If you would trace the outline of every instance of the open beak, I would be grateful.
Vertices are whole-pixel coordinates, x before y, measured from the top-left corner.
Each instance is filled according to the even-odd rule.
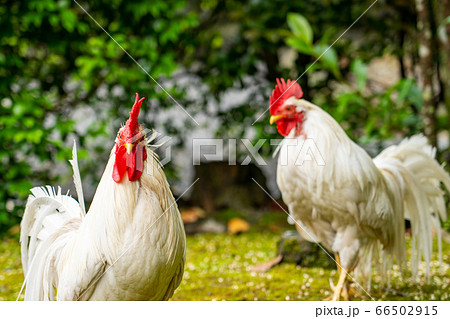
[[[270,117],[270,125],[271,125],[281,119],[285,117],[285,116],[281,114],[279,115],[274,115]]]
[[[127,154],[131,154],[132,148],[133,148],[133,144],[131,143],[125,143],[124,145],[127,151]]]

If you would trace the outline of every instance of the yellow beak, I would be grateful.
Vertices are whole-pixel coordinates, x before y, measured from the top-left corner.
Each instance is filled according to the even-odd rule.
[[[281,115],[274,115],[270,117],[270,125],[271,125],[281,119],[285,117],[286,116],[279,114]]]
[[[127,151],[127,154],[131,154],[131,151],[133,147],[133,144],[131,143],[125,143],[124,145]]]

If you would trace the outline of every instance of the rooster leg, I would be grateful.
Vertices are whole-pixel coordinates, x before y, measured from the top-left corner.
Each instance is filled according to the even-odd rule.
[[[347,280],[342,289],[341,295],[346,301],[350,300],[350,295],[355,294],[356,294],[355,290],[351,287],[350,286],[351,281]],[[334,293],[336,290],[336,286],[333,282],[332,278],[329,278],[329,281],[331,289]],[[326,298],[325,297],[324,301],[329,301],[333,300],[333,296],[330,296]]]
[[[336,253],[334,255],[336,264],[337,266],[338,274],[340,277],[341,272],[340,261],[340,256]],[[333,291],[334,291],[336,287],[333,282],[332,278],[330,278],[330,286]]]
[[[335,261],[336,263],[339,276],[340,276],[341,272],[340,262],[340,258],[338,254],[336,253],[334,254],[335,258]],[[334,291],[336,287],[333,282],[332,278],[329,279],[330,283],[330,286],[333,291]]]
[[[339,276],[339,278],[341,277],[341,273],[342,271],[340,258],[339,254],[335,253],[334,255],[335,259],[334,259],[336,263]],[[347,285],[344,285],[342,289],[342,295],[346,301],[347,299],[348,301],[348,296]],[[330,286],[332,291],[335,292],[337,287],[338,286],[334,285],[332,278],[329,278]],[[327,298],[324,300],[327,301],[334,300],[334,296],[331,296]]]
[[[349,301],[350,300],[349,296],[351,289],[350,285],[351,281],[351,280],[346,279],[343,286],[341,294],[345,301]],[[339,255],[336,254],[338,258],[336,259],[337,263],[337,266],[339,274],[339,278],[341,277],[341,273],[343,272]],[[352,271],[353,270],[353,266],[351,270],[348,271]],[[348,274],[348,273],[349,272],[345,273]]]
[[[341,271],[341,263],[339,254],[335,253],[335,261],[337,265],[338,274],[340,275]]]
[[[334,292],[333,296],[331,300],[334,301],[338,301],[340,298],[342,292],[344,295],[344,299],[347,300],[348,300],[348,294],[347,289],[344,290],[345,285],[346,287],[347,277],[347,270],[343,269],[340,271],[339,278],[338,282],[334,291]],[[346,293],[343,292],[345,291]]]
[[[351,289],[349,280],[346,280],[343,286],[342,293],[342,295],[345,301],[349,301],[350,300],[349,296]]]
[[[356,261],[352,267],[348,268],[343,268],[340,263],[340,259],[338,255],[337,256],[336,260],[339,274],[339,278],[338,283],[336,286],[332,285],[332,289],[334,293],[331,299],[333,301],[337,301],[338,299],[339,301],[341,294],[345,301],[350,301],[349,296],[350,294],[354,294],[356,293],[352,287],[350,287],[350,285],[352,281],[347,279],[347,275],[351,273],[355,268],[358,262]]]
[[[341,295],[345,301],[351,300],[349,298],[350,294],[355,294],[354,288],[350,287],[351,281],[347,279],[347,274],[353,271],[357,264],[357,261],[350,269],[342,269],[340,257],[338,254],[335,254],[335,263],[336,261],[339,276],[339,280],[337,285],[335,286],[331,278],[330,279],[330,285],[331,289],[334,293],[333,295],[324,300],[339,300]],[[341,285],[340,284],[341,281],[343,281]]]
[[[359,295],[357,292],[351,285],[354,281],[353,282],[353,278],[349,279],[347,279],[346,284],[344,288],[345,289],[348,291],[348,295]],[[352,273],[356,267],[359,261],[358,258],[355,263],[353,265],[348,271],[348,274]],[[345,300],[349,300],[350,299],[345,299],[345,295],[344,298]]]

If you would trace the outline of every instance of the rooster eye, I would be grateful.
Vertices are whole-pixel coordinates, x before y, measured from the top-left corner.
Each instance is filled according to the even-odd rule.
[[[286,111],[289,111],[287,112],[292,111],[293,107],[290,105],[286,107]]]

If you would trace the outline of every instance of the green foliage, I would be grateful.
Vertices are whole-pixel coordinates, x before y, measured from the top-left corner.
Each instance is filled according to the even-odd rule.
[[[448,219],[444,222],[443,223],[443,229],[444,229],[448,232],[450,232],[450,219]]]
[[[358,58],[351,62],[351,72],[355,75],[356,79],[356,82],[358,91],[362,92],[366,87],[367,79],[367,66],[365,65],[361,59]]]
[[[309,37],[311,27],[306,18],[299,14],[290,13],[287,18],[287,22],[292,32],[291,36],[287,37],[286,43],[300,53],[315,59],[310,66],[315,66],[307,69],[310,76],[314,76],[314,70],[326,70],[333,75],[334,79],[326,78],[327,82],[339,81],[339,85],[346,87],[330,95],[329,86],[317,81],[316,86],[308,82],[309,86],[307,90],[313,91],[313,101],[331,113],[336,120],[344,127],[349,135],[355,138],[361,143],[366,144],[373,141],[380,141],[387,138],[392,138],[395,133],[400,133],[405,136],[420,132],[423,128],[423,123],[419,113],[423,105],[422,94],[412,78],[402,79],[397,83],[383,91],[368,90],[367,83],[368,76],[367,72],[368,68],[361,58],[356,58],[349,62],[349,73],[345,79],[340,74],[347,72],[339,67],[337,52],[327,42],[328,37],[325,33],[316,45],[312,44],[312,31]]]
[[[12,225],[17,223],[30,188],[34,185],[63,183],[70,180],[67,160],[71,158],[71,145],[75,137],[81,145],[95,145],[88,154],[81,152],[83,175],[89,179],[98,179],[98,173],[102,171],[114,140],[114,135],[129,110],[135,91],[144,94],[151,105],[158,101],[158,107],[167,107],[173,104],[145,73],[118,45],[131,52],[134,59],[157,80],[170,76],[177,67],[176,57],[185,48],[179,44],[183,33],[197,24],[197,15],[186,7],[186,0],[167,1],[154,1],[150,4],[146,1],[114,1],[78,2],[116,39],[116,43],[72,0],[35,0],[31,1],[0,1],[0,103],[0,229],[0,233]],[[92,119],[83,116],[73,117],[77,109],[85,109],[88,104],[94,111]],[[102,135],[108,136],[109,143],[98,143]],[[178,90],[168,90],[177,98],[182,93]],[[154,124],[154,117],[147,117],[147,126]],[[65,165],[57,165],[57,161],[64,161]]]
[[[306,18],[300,14],[294,13],[288,13],[287,18],[287,23],[290,29],[300,42],[306,44],[306,46],[312,45],[313,39],[313,31],[311,26]]]
[[[317,44],[313,44],[313,30],[307,19],[302,15],[295,13],[289,13],[287,16],[287,23],[293,34],[286,39],[286,43],[301,53],[311,56],[315,58],[314,62],[308,66],[307,71],[311,71],[315,69],[325,69],[330,71],[335,77],[340,78],[341,76],[339,70],[337,55],[335,49],[325,43],[326,35],[324,35],[324,39],[319,40]],[[316,63],[320,60],[319,64]]]
[[[24,279],[21,262],[20,247],[18,238],[10,239],[6,239],[0,236],[0,301],[7,300],[16,300],[18,293],[20,290]]]
[[[342,92],[337,95],[336,106],[327,109],[333,116],[346,130],[350,136],[357,136],[360,143],[366,144],[374,140],[379,141],[394,137],[394,133],[400,133],[405,136],[420,133],[423,129],[423,122],[419,114],[419,112],[423,105],[421,92],[412,79],[403,79],[383,92],[378,93],[364,94],[363,74],[356,75],[358,85],[358,89],[351,89],[347,92]],[[361,119],[367,119],[362,124]]]
[[[268,126],[268,112],[261,116],[268,106],[268,100],[277,77],[296,79],[300,76],[299,82],[304,92],[304,97],[332,112],[338,104],[338,95],[346,93],[355,93],[354,97],[343,98],[366,108],[374,108],[378,106],[377,96],[367,97],[363,67],[375,57],[390,54],[402,59],[406,50],[415,50],[414,41],[405,45],[398,39],[405,33],[414,35],[416,28],[414,7],[395,2],[380,6],[374,5],[344,36],[340,36],[372,3],[371,1],[313,0],[307,2],[274,0],[270,1],[201,1],[198,27],[193,29],[187,42],[196,48],[195,55],[189,55],[182,61],[189,73],[197,76],[209,88],[195,102],[196,107],[203,106],[204,110],[211,101],[217,102],[217,111],[207,113],[212,116],[216,116],[221,124],[217,131],[217,136],[241,137],[255,130],[255,138],[277,138],[276,128]],[[247,90],[249,94],[245,99],[240,99],[230,108],[221,108],[226,91]],[[353,139],[363,139],[360,134],[365,134],[365,116],[348,131]],[[342,83],[347,87],[353,72],[356,76],[358,83],[343,92],[334,89]],[[284,52],[295,50],[298,54],[292,63],[282,63]],[[377,116],[373,125],[375,131],[383,123],[384,116]],[[273,148],[265,144],[261,150],[262,155],[272,154]],[[421,127],[413,128],[411,123],[407,128],[401,128],[401,134],[410,129],[417,132]],[[325,71],[321,81],[313,80],[319,71]],[[381,134],[385,136],[400,132],[394,131]],[[392,18],[401,15],[402,21]],[[385,96],[386,101],[396,98]],[[397,110],[402,107],[394,103]]]
[[[193,125],[187,116],[180,128],[172,120],[157,122],[160,108],[177,107],[143,70],[160,82],[176,100],[192,114],[202,113],[218,118],[217,136],[239,138],[250,135],[259,138],[279,138],[275,128],[268,125],[268,112],[252,125],[268,106],[269,97],[276,77],[299,78],[306,98],[323,107],[338,119],[353,139],[364,142],[421,131],[423,124],[419,113],[422,104],[420,91],[412,80],[404,78],[398,83],[382,92],[368,89],[366,65],[375,57],[390,54],[402,59],[407,51],[416,51],[413,37],[416,26],[414,7],[395,2],[373,7],[338,41],[333,43],[373,1],[335,0],[287,1],[281,0],[264,1],[156,0],[79,2],[117,42],[113,41],[75,2],[67,0],[46,0],[12,1],[2,0],[0,7],[0,164],[0,233],[19,221],[28,190],[32,185],[63,184],[70,181],[68,162],[72,140],[76,139],[85,151],[79,155],[83,179],[96,184],[119,126],[127,116],[134,91],[146,96],[144,123],[147,127],[161,128],[181,142]],[[177,84],[175,76],[188,75],[191,87],[202,88],[200,93],[190,96]],[[245,98],[234,101],[230,107],[224,107],[225,96],[230,92],[248,92]],[[298,56],[289,63],[283,63],[283,52],[295,52]],[[273,148],[267,142],[262,149],[263,155],[272,154]],[[411,41],[407,46],[399,40],[405,32]],[[438,118],[441,128],[448,124],[447,118]],[[128,56],[119,45],[133,57]]]

